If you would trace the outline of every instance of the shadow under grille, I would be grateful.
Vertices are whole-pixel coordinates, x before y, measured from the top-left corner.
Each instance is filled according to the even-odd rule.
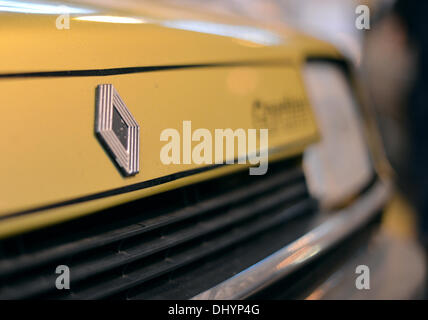
[[[126,292],[147,283],[148,289],[155,280],[176,275],[185,267],[212,256],[218,257],[224,250],[241,244],[257,234],[264,233],[295,218],[314,211],[316,203],[309,197],[299,158],[270,163],[268,173],[263,176],[250,176],[247,169],[241,171],[104,210],[82,218],[1,241],[0,246],[0,299],[45,298],[76,299],[94,299],[126,296]],[[70,269],[70,290],[59,290],[54,286],[57,276],[55,272],[57,265],[67,265]]]

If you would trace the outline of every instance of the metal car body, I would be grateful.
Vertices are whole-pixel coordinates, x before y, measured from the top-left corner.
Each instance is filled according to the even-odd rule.
[[[3,156],[0,162],[0,299],[40,298],[88,299],[107,298],[150,299],[179,298],[237,299],[254,297],[289,298],[402,298],[417,297],[424,274],[420,253],[414,244],[400,241],[380,232],[377,227],[390,190],[387,175],[383,175],[384,158],[376,151],[377,136],[364,111],[352,67],[333,46],[284,26],[270,28],[246,18],[226,17],[190,7],[134,1],[101,4],[97,1],[54,2],[0,1],[0,81],[2,117],[0,144]],[[331,200],[317,199],[317,180],[311,177],[320,158],[310,156],[309,149],[330,137],[324,132],[310,96],[305,70],[310,65],[328,65],[342,74],[358,104],[355,115],[363,133],[360,141],[368,156],[359,179],[342,194],[343,184],[336,184]],[[159,137],[165,127],[181,131],[185,120],[191,120],[193,128],[205,128],[213,132],[218,128],[269,129],[269,168],[266,176],[248,176],[248,164],[207,165],[191,163],[164,165],[158,156],[164,143]],[[120,171],[111,150],[102,144],[95,128],[97,86],[112,84],[139,128],[139,158],[130,175]],[[360,291],[355,287],[356,265],[370,265],[372,275],[383,274],[372,282],[371,291]],[[55,267],[66,264],[71,270],[71,290],[57,290]],[[405,261],[418,260],[407,284],[392,285],[394,278],[411,268]],[[336,160],[331,172],[339,171],[345,156],[334,152],[323,156]],[[399,260],[392,271],[388,263]],[[403,251],[408,259],[399,259]]]

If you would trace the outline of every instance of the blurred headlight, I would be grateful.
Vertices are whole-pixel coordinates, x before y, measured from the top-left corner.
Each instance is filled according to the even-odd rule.
[[[323,62],[308,62],[304,69],[304,78],[309,97],[321,134],[321,141],[306,150],[304,156],[304,167],[310,192],[320,201],[322,206],[327,207],[338,205],[342,202],[353,196],[367,184],[373,172],[367,146],[363,134],[360,115],[357,111],[357,104],[349,83],[341,67],[333,63]]]

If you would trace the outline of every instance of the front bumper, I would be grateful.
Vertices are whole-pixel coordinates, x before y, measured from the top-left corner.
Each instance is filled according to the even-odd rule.
[[[379,180],[354,203],[345,209],[321,215],[326,219],[316,227],[295,241],[256,264],[214,287],[194,297],[194,299],[238,299],[249,298],[279,281],[291,275],[297,270],[319,258],[352,234],[365,227],[375,215],[381,211],[388,197],[389,191],[389,186]],[[350,299],[369,298],[373,299],[390,298],[410,298],[417,297],[422,290],[421,285],[424,281],[425,275],[425,267],[422,253],[415,244],[403,242],[383,233],[378,233],[364,250],[357,250],[343,266],[311,293],[306,297],[311,298],[340,299]],[[371,269],[371,275],[373,279],[372,290],[365,291],[357,290],[355,286],[355,267],[362,264],[368,265]],[[402,275],[406,275],[407,287],[403,290],[400,279]],[[407,277],[407,272],[411,272],[412,277]]]

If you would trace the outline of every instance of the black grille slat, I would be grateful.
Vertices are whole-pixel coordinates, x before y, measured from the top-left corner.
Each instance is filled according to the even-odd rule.
[[[108,297],[141,284],[156,277],[175,270],[182,266],[190,263],[223,249],[232,244],[243,240],[257,233],[266,228],[271,227],[278,223],[286,221],[301,213],[308,212],[314,208],[314,203],[310,201],[305,201],[295,205],[288,210],[284,210],[279,214],[264,220],[253,223],[251,227],[242,231],[243,228],[237,228],[227,235],[222,238],[217,238],[210,242],[201,243],[198,247],[191,248],[195,252],[185,252],[178,255],[175,259],[170,257],[146,268],[142,268],[130,274],[124,274],[124,276],[109,281],[101,281],[99,286],[93,286],[89,289],[80,293],[75,292],[68,297],[72,299],[99,299]]]
[[[195,225],[193,229],[190,225],[187,229],[181,229],[177,232],[163,237],[152,242],[139,244],[123,251],[124,257],[119,257],[116,259],[106,259],[102,261],[94,262],[99,264],[95,268],[92,261],[77,267],[73,267],[74,273],[73,278],[77,281],[84,279],[92,275],[88,270],[96,270],[99,272],[103,272],[113,268],[119,267],[123,265],[159,252],[169,248],[211,233],[232,223],[238,223],[243,219],[255,214],[261,210],[277,205],[287,200],[287,196],[303,196],[303,188],[296,188],[296,192],[290,193],[286,195],[282,193],[278,196],[270,198],[268,203],[264,202],[263,205],[253,203],[245,208],[240,208],[238,212],[234,214],[231,210],[227,215],[207,225],[201,224]]]
[[[126,291],[156,279],[163,279],[202,259],[206,259],[230,246],[236,246],[249,237],[268,230],[295,217],[314,211],[317,203],[309,196],[299,158],[270,163],[268,174],[264,176],[249,176],[247,171],[240,171],[221,177],[149,197],[106,210],[72,221],[2,241],[0,248],[0,299],[42,298],[89,299],[126,296]],[[55,288],[55,267],[61,264],[69,265],[71,272],[71,290],[60,291]]]
[[[147,220],[142,219],[140,223],[112,230],[98,235],[59,245],[30,254],[0,260],[0,278],[5,277],[26,269],[33,268],[38,265],[49,262],[56,261],[66,256],[76,255],[80,252],[89,250],[103,246],[151,231],[169,224],[175,223],[194,216],[241,201],[261,191],[267,191],[275,187],[303,178],[301,171],[296,170],[280,174],[269,180],[250,186],[246,189],[239,189],[223,195],[218,198],[206,200],[191,207],[187,207],[174,212]]]
[[[88,260],[77,263],[71,263],[70,267],[73,271],[73,281],[80,281],[96,274],[120,267],[124,265],[157,253],[161,251],[205,235],[207,235],[231,224],[235,224],[254,215],[269,209],[305,195],[306,188],[303,182],[284,190],[280,189],[261,199],[257,199],[246,204],[216,216],[212,217],[206,221],[201,221],[194,225],[190,225],[168,234],[153,238],[146,241],[137,241],[136,245],[130,247],[113,253],[109,250],[102,256],[98,255]],[[46,276],[44,280],[37,285],[37,290],[33,290],[33,284],[24,283],[24,285],[18,284],[15,288],[11,287],[7,288],[9,292],[8,296],[21,297],[31,296],[31,294],[52,290],[55,277],[51,273],[50,276]],[[22,296],[23,292],[28,295]]]

